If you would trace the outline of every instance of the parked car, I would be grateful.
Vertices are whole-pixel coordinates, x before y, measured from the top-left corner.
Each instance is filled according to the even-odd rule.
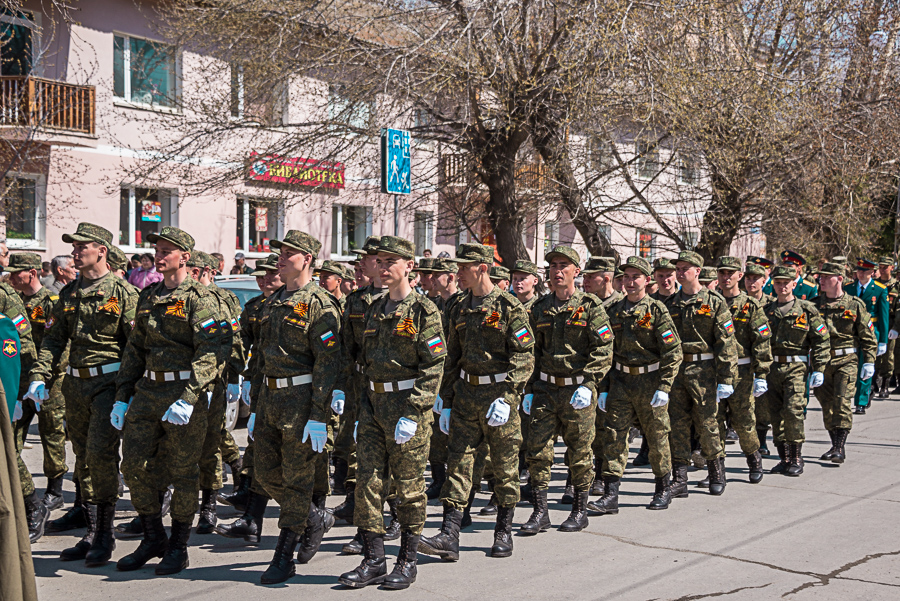
[[[215,283],[221,288],[228,290],[236,295],[240,303],[242,309],[249,300],[260,294],[259,288],[257,285],[256,278],[248,275],[225,275],[215,277]],[[238,418],[247,418],[250,413],[250,408],[246,404],[238,402],[238,408],[230,407],[226,410],[226,427],[228,431],[233,430],[237,422]],[[249,354],[247,358],[249,361]]]

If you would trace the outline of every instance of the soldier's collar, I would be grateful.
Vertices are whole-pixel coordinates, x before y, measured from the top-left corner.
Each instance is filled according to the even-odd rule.
[[[399,303],[393,312],[389,313],[384,313],[384,309],[390,300],[389,294],[385,293],[379,300],[381,304],[380,306],[379,319],[385,319],[395,317],[401,317],[408,312],[415,299],[415,292],[413,291]]]
[[[84,280],[83,275],[79,274],[76,280],[76,294],[81,298],[87,298],[95,296],[103,297],[108,295],[110,286],[110,284],[115,282],[110,278],[113,274],[111,271],[95,280],[93,284],[94,288],[88,291],[81,288],[81,282]]]
[[[191,277],[187,277],[170,294],[164,296],[156,294],[154,296],[154,301],[156,304],[161,303],[168,303],[172,300],[183,300],[186,296],[187,291],[192,288],[192,283],[195,283]],[[160,286],[159,290],[165,289],[165,281],[163,280],[154,285]]]

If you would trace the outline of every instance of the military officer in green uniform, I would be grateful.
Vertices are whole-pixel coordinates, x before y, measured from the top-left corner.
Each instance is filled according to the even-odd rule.
[[[890,327],[889,316],[890,307],[887,287],[873,277],[877,266],[874,261],[858,257],[856,266],[857,282],[844,286],[844,293],[859,297],[863,302],[872,319],[878,344],[876,356],[880,357],[886,353]],[[857,388],[854,400],[855,414],[864,414],[871,404],[872,378],[862,379],[862,362],[860,358],[860,378],[857,383]]]
[[[878,261],[878,272],[876,280],[885,286],[888,294],[889,308],[889,324],[892,324],[900,309],[900,283],[892,274],[894,266],[893,258],[889,256],[881,256]],[[878,378],[878,398],[889,398],[889,383],[894,370],[896,341],[889,339],[887,351],[876,360],[876,374]]]
[[[113,523],[119,485],[119,433],[110,422],[110,414],[115,402],[115,379],[125,347],[133,326],[137,296],[128,284],[110,272],[107,260],[108,250],[112,245],[112,233],[102,227],[80,222],[75,233],[62,235],[63,242],[73,244],[73,259],[80,276],[62,289],[47,321],[39,357],[30,373],[31,382],[27,398],[44,403],[49,396],[47,386],[68,349],[68,365],[62,386],[67,428],[75,456],[75,476],[79,484],[84,509],[82,515],[87,523],[87,533],[74,547],[66,549],[59,555],[62,560],[84,560],[88,567],[104,565],[110,558],[115,546]],[[74,515],[60,518],[69,522],[79,519]]]
[[[382,236],[376,254],[379,282],[388,286],[387,293],[376,298],[366,311],[362,347],[350,349],[352,356],[360,358],[369,393],[360,399],[358,435],[358,497],[354,518],[365,556],[357,568],[340,576],[339,582],[356,589],[380,582],[388,589],[407,589],[417,578],[417,549],[426,518],[426,503],[424,474],[431,431],[432,407],[438,392],[447,350],[439,311],[431,301],[411,289],[407,276],[414,266],[414,246],[407,240],[392,236]],[[395,481],[401,536],[399,554],[393,571],[388,575],[384,547],[383,499],[391,480]]]
[[[781,462],[770,471],[795,477],[803,473],[802,444],[805,440],[804,424],[806,403],[805,392],[807,381],[811,390],[824,383],[824,372],[830,360],[830,348],[828,328],[812,302],[793,297],[793,292],[796,282],[796,270],[789,265],[780,265],[772,271],[773,289],[777,297],[764,307],[772,334],[773,363],[768,378],[768,388],[763,398],[768,404],[773,430],[773,436]]]
[[[844,270],[841,265],[826,262],[818,272],[820,291],[814,302],[829,331],[831,360],[824,372],[824,383],[816,390],[816,396],[822,406],[823,420],[832,442],[832,447],[822,456],[822,460],[843,463],[846,457],[845,444],[852,425],[852,414],[851,403],[858,378],[862,380],[868,379],[875,370],[875,357],[877,350],[877,341],[870,315],[861,299],[845,292],[843,288]]]

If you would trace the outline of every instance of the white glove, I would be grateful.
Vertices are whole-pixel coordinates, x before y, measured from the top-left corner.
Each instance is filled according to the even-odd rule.
[[[395,442],[398,444],[403,444],[412,439],[416,432],[417,428],[417,423],[402,416],[398,421],[395,430]]]
[[[439,419],[439,428],[445,435],[449,435],[450,420],[451,412],[451,408],[446,408],[441,410],[441,415]]]
[[[809,386],[811,389],[820,386],[824,383],[824,373],[816,371],[812,372],[809,378]]]
[[[166,421],[175,425],[186,425],[190,420],[193,410],[193,406],[181,399],[179,399],[172,404],[161,418],[161,421]]]
[[[355,443],[357,441],[357,437],[358,427],[359,421],[356,421],[354,427],[353,438]]]
[[[235,384],[227,384],[226,391],[226,395],[227,403],[235,403],[240,400],[241,392],[241,383]]]
[[[656,408],[665,406],[669,401],[669,395],[665,391],[657,390],[654,395],[651,401],[651,406]]]
[[[17,422],[22,418],[23,414],[23,406],[21,400],[17,400],[14,409],[12,417],[12,422]]]
[[[30,384],[27,392],[24,396],[24,399],[29,399],[34,401],[38,412],[40,411],[40,403],[49,399],[49,394],[46,389],[44,381],[35,381]]]
[[[732,385],[719,384],[717,387],[717,401],[723,399],[727,398],[733,395],[734,389]]]
[[[304,429],[303,436],[301,442],[305,443],[309,438],[312,448],[315,452],[320,453],[324,450],[327,440],[327,428],[325,423],[312,420],[308,420]]]
[[[887,343],[878,343],[876,356],[880,356],[886,353],[887,351]]]
[[[251,383],[248,379],[244,379],[241,385],[241,400],[245,405],[250,406],[251,402],[250,397]]]
[[[488,420],[488,425],[492,427],[498,427],[507,423],[510,413],[510,407],[502,398],[498,398],[490,405],[489,410],[486,416]]]
[[[226,423],[236,423],[238,415],[238,402],[227,403],[225,413]]]
[[[211,406],[212,395],[212,391],[208,391],[210,392],[207,392],[208,408]]]
[[[888,336],[889,340],[894,340],[898,339],[899,336],[900,338],[900,333],[893,329],[892,328],[889,332]]]
[[[442,413],[443,407],[443,399],[437,394],[436,400],[432,408],[433,412],[439,415]]]
[[[757,398],[761,396],[767,392],[768,388],[767,384],[767,380],[762,378],[755,378],[753,384],[753,397]]]
[[[130,404],[119,401],[116,401],[111,411],[110,418],[111,423],[115,429],[121,431],[124,425],[125,416]]]
[[[865,363],[862,365],[860,377],[863,380],[867,380],[873,377],[875,373],[875,365],[872,363]]]
[[[591,390],[584,386],[580,386],[575,392],[571,398],[570,403],[574,409],[579,410],[590,406],[592,399],[592,395]]]
[[[530,416],[532,407],[534,395],[532,394],[525,394],[522,404],[522,408],[524,412]]]
[[[335,414],[342,415],[344,411],[345,403],[345,393],[340,390],[334,390],[332,393],[332,398],[331,407]]]
[[[252,441],[254,438],[253,434],[255,423],[256,413],[251,413],[247,423],[248,436]]]
[[[607,392],[603,392],[598,394],[598,407],[600,411],[606,412],[606,405],[608,394]]]

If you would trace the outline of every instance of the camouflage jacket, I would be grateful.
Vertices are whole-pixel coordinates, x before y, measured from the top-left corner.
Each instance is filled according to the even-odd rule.
[[[726,299],[733,321],[735,334],[734,338],[738,348],[738,358],[751,358],[752,375],[756,378],[766,378],[770,370],[772,361],[771,342],[771,330],[768,324],[768,320],[762,306],[754,299],[748,296],[745,292],[741,291],[737,296]]]
[[[256,345],[258,351],[258,361],[251,385],[251,397],[257,398],[265,376],[279,378],[312,374],[312,407],[308,419],[326,423],[330,412],[331,394],[343,370],[340,318],[328,294],[313,281],[293,292],[286,292],[286,285],[278,289],[263,304],[260,316],[260,335]]]
[[[685,300],[681,292],[671,295],[665,302],[681,341],[683,355],[709,353],[713,354],[716,368],[716,380],[717,384],[733,385],[737,370],[738,349],[734,337],[734,323],[723,296],[702,287],[697,294]]]
[[[578,290],[560,307],[554,306],[556,296],[552,293],[544,296],[532,306],[531,322],[535,335],[535,367],[526,390],[530,394],[534,382],[542,372],[555,377],[584,376],[583,384],[595,394],[602,392],[600,385],[612,365],[613,337],[608,316],[599,299],[593,295]]]
[[[133,395],[137,382],[143,377],[146,370],[162,372],[192,371],[180,398],[193,406],[219,373],[220,365],[226,358],[229,348],[226,344],[228,334],[220,324],[216,297],[207,287],[188,277],[176,289],[165,295],[165,281],[161,281],[144,288],[140,294],[134,320],[134,329],[129,338],[116,381],[116,400],[127,403]]]
[[[357,372],[354,364],[359,363],[359,352],[361,351],[365,326],[365,315],[367,310],[375,300],[384,294],[385,289],[377,288],[370,284],[353,292],[347,296],[341,324],[341,334],[346,360],[344,379]]]
[[[440,386],[447,350],[443,337],[440,314],[436,306],[423,295],[412,292],[390,313],[385,313],[388,294],[383,294],[373,302],[366,311],[363,341],[359,354],[366,378],[375,383],[393,382],[414,379],[415,383],[408,401],[409,407],[402,415],[418,423],[421,421],[421,414],[430,410],[433,405]]]
[[[229,384],[238,384],[238,376],[245,370],[246,358],[242,340],[240,336],[240,317],[241,311],[238,299],[232,292],[218,287],[214,282],[207,286],[217,299],[223,333],[223,337],[228,341],[222,343],[228,345],[230,350],[224,365],[223,375]]]
[[[850,355],[855,363],[857,357],[862,358],[864,363],[874,363],[876,358],[877,342],[874,332],[874,325],[864,303],[857,297],[845,293],[839,299],[830,299],[822,293],[813,301],[828,330],[831,351],[846,348],[853,348],[857,349],[857,355]],[[831,361],[840,361],[842,357],[834,357]]]
[[[518,399],[534,370],[534,337],[528,322],[528,317],[521,303],[512,295],[495,286],[482,300],[481,306],[471,309],[473,294],[467,293],[451,305],[446,316],[447,344],[447,356],[445,377],[441,387],[441,396],[445,408],[452,408],[456,384],[460,377],[461,370],[471,375],[482,376],[506,373],[506,401],[514,407],[518,405]]]
[[[608,311],[611,306],[624,298],[625,298],[625,293],[614,291],[609,297],[605,299],[601,299],[604,310]]]
[[[777,298],[764,307],[773,336],[771,341],[773,357],[798,355],[811,357],[811,371],[823,372],[830,360],[830,345],[828,328],[812,302],[796,298],[790,311],[784,316],[779,309]]]
[[[659,363],[659,390],[669,392],[682,362],[683,357],[680,340],[671,317],[664,304],[645,295],[641,300],[630,309],[626,309],[627,297],[610,306],[609,314],[610,326],[613,332],[613,361],[626,366],[637,367]]]
[[[43,286],[32,296],[28,297],[20,295],[26,310],[26,314],[32,327],[32,336],[35,348],[35,361],[42,345],[47,323],[52,313],[53,307],[60,297]],[[60,358],[59,362],[53,367],[53,373],[58,374],[63,373],[68,363],[68,350]],[[22,365],[23,376],[27,379],[30,366]]]
[[[257,364],[258,351],[254,352],[258,343],[260,326],[259,321],[259,316],[261,312],[262,306],[266,299],[263,293],[246,302],[240,316],[239,322],[240,326],[239,334],[242,341],[242,346],[248,357],[246,367],[243,373],[245,379],[251,380],[255,372]]]

